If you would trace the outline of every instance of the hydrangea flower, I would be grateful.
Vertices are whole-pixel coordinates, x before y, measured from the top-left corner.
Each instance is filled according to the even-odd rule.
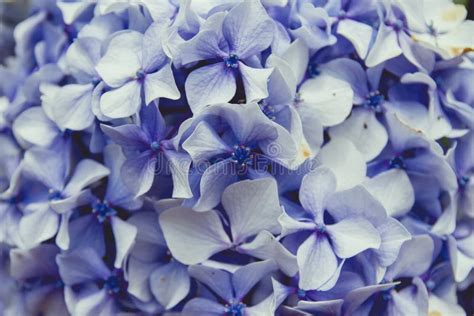
[[[252,1],[246,0],[236,6],[225,15],[213,18],[211,24],[202,27],[201,31],[181,48],[181,63],[188,64],[206,60],[211,64],[199,68],[191,72],[186,80],[185,87],[187,98],[193,112],[198,113],[205,105],[228,102],[233,98],[237,90],[237,81],[241,79],[245,92],[245,101],[250,102],[257,101],[264,98],[268,95],[267,88],[267,81],[272,70],[259,67],[258,55],[271,45],[273,37],[274,24],[259,1]]]
[[[112,90],[104,93],[100,100],[100,106],[102,113],[111,118],[120,118],[130,116],[138,112],[143,102],[147,105],[159,98],[179,99],[180,93],[176,85],[168,58],[162,48],[163,34],[162,25],[155,23],[149,27],[144,34],[134,31],[127,31],[112,38],[109,43],[105,54],[97,64],[96,69],[102,79]],[[127,66],[117,68],[117,64]]]

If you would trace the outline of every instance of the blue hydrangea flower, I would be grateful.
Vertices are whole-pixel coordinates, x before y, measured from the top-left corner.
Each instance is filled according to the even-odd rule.
[[[175,82],[171,67],[167,57],[162,47],[163,36],[162,25],[155,23],[149,27],[144,34],[134,31],[128,31],[113,37],[108,45],[106,53],[97,64],[96,69],[99,75],[112,90],[104,93],[100,100],[100,106],[102,113],[111,118],[120,118],[130,116],[138,112],[142,104],[147,105],[159,98],[178,99],[180,94]],[[117,69],[117,64],[124,65]],[[144,95],[142,99],[142,90]]]
[[[201,61],[206,61],[211,64],[199,68],[191,72],[186,80],[185,87],[188,102],[194,113],[200,112],[205,105],[221,103],[230,101],[236,93],[238,80],[242,81],[245,92],[245,101],[250,102],[257,101],[268,96],[267,82],[272,70],[261,68],[258,56],[264,50],[269,47],[272,41],[274,26],[272,21],[259,1],[246,1],[233,7],[224,17],[221,13],[217,13],[207,19],[207,25],[203,25],[200,32],[189,41],[183,44],[180,53],[181,61],[184,65]]]

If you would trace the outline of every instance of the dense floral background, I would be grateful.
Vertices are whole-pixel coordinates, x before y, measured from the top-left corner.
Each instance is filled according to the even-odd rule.
[[[19,0],[0,2],[0,315],[208,315],[255,316],[288,315],[473,315],[474,306],[474,22],[470,20],[467,1],[431,0]]]

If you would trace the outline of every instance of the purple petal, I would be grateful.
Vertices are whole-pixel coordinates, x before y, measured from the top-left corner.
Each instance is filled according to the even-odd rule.
[[[142,86],[137,80],[133,80],[126,83],[122,86],[110,91],[104,93],[100,99],[100,108],[103,114],[111,118],[122,118],[130,116],[138,112],[142,102],[141,95]]]
[[[133,150],[143,151],[149,149],[150,144],[152,141],[137,125],[131,124],[127,124],[115,127],[112,127],[107,125],[101,124],[101,128],[104,133],[113,141],[117,144],[128,149]]]
[[[205,121],[200,121],[193,131],[182,144],[183,149],[189,154],[195,163],[207,163],[213,158],[221,154],[228,153],[233,150],[226,144],[212,127]]]
[[[331,128],[329,132],[332,138],[338,137],[342,137],[350,140],[363,155],[366,161],[370,161],[378,156],[386,145],[388,141],[388,135],[384,126],[378,121],[374,112],[364,109],[354,109],[351,115],[347,120],[340,124]]]
[[[163,25],[159,23],[154,23],[150,25],[143,36],[142,47],[142,58],[141,63],[144,71],[149,73],[158,69],[164,64],[167,59],[167,57],[163,49],[162,44],[164,35],[163,29]]]
[[[101,56],[100,47],[101,49],[101,41],[96,38],[88,37],[90,38],[80,38],[75,40],[68,49],[66,53],[66,60],[69,71],[79,83],[89,83],[98,77],[95,67]]]
[[[74,172],[64,190],[64,193],[67,197],[78,193],[82,190],[88,186],[109,175],[110,170],[101,164],[93,160],[89,159],[83,159],[77,165]]]
[[[87,282],[107,279],[110,273],[110,271],[95,251],[90,248],[81,248],[69,253],[65,253],[58,255],[56,260],[58,264],[61,277],[66,285],[70,286]]]
[[[235,292],[234,296],[237,301],[241,301],[246,295],[260,280],[271,272],[278,270],[277,266],[273,260],[265,260],[267,261],[262,261],[248,264],[238,269],[232,276],[232,281]]]
[[[59,129],[56,124],[47,117],[42,107],[33,107],[26,110],[17,117],[13,124],[13,133],[19,140],[23,140],[36,145],[45,147],[50,145],[53,141],[60,133]]]
[[[381,239],[378,232],[369,221],[359,217],[349,218],[332,225],[327,225],[326,228],[331,240],[334,251],[340,259],[350,258],[363,251],[370,248],[378,249],[381,244]]]
[[[166,98],[170,99],[175,100],[179,99],[181,95],[177,87],[171,67],[170,63],[166,63],[161,69],[156,72],[147,74],[144,81],[145,95],[146,105],[150,104],[154,100],[161,98]]]
[[[200,265],[196,265],[194,266],[190,266],[188,269],[190,276],[209,287],[216,294],[227,302],[231,302],[234,297],[234,293],[233,288],[231,274],[226,271]]]
[[[244,1],[231,9],[223,21],[223,34],[230,46],[231,52],[236,54],[241,58],[246,58],[259,53],[269,47],[273,39],[274,29],[274,24],[259,1]]]
[[[252,237],[261,231],[266,230],[276,234],[280,232],[280,227],[278,223],[278,218],[282,212],[279,204],[277,186],[276,181],[272,178],[263,178],[258,180],[244,180],[231,185],[225,189],[222,195],[222,204],[229,218],[232,235],[234,243],[239,243],[245,241],[247,237]],[[258,213],[254,211],[259,209]]]
[[[239,61],[239,69],[241,73],[245,91],[246,101],[251,102],[258,101],[268,97],[268,81],[273,69],[257,68],[248,67],[243,63]]]
[[[122,178],[125,184],[133,194],[137,197],[142,195],[149,191],[153,183],[155,176],[155,170],[157,159],[153,154],[152,150],[149,150],[142,153],[135,157],[129,159],[122,165],[121,172]]]
[[[392,266],[388,269],[386,276],[387,280],[405,277],[413,277],[418,276],[427,271],[431,264],[434,248],[433,240],[427,235],[420,235],[412,237],[412,239],[404,243],[401,248],[397,259]]]
[[[185,298],[189,292],[191,283],[186,266],[173,261],[154,270],[150,277],[150,287],[153,294],[160,304],[164,306],[167,310],[172,308]]]
[[[202,67],[193,71],[186,80],[185,85],[185,89],[187,98],[193,113],[199,113],[205,106],[218,103],[224,103],[229,101],[234,97],[236,90],[236,79],[234,74],[231,70],[226,68],[223,62],[218,63]]]
[[[220,161],[212,165],[205,170],[200,182],[200,197],[196,204],[192,207],[197,211],[206,211],[211,209],[220,203],[221,196],[224,190],[228,185],[237,181],[237,172],[235,164],[231,159],[225,159],[227,160]]]
[[[321,224],[323,223],[323,216],[328,198],[335,192],[336,186],[336,179],[331,170],[325,167],[318,167],[303,177],[299,193],[300,202],[304,209],[315,217],[315,221]]]
[[[383,62],[398,56],[402,53],[402,51],[398,43],[397,32],[385,25],[385,23],[381,23],[378,32],[377,36],[373,45],[370,50],[366,59],[366,65],[369,67],[373,67]]]
[[[213,30],[203,30],[190,40],[183,45],[181,54],[182,64],[188,64],[196,61],[213,59],[217,57],[222,59],[226,54],[219,46],[219,37],[217,33]]]
[[[130,224],[115,216],[111,218],[111,225],[114,236],[116,249],[114,268],[121,268],[124,263],[124,259],[131,249],[136,237],[137,233],[137,229],[134,225]]]
[[[218,316],[222,315],[226,312],[226,308],[222,305],[208,299],[202,298],[195,298],[187,302],[183,309],[182,314],[184,316],[202,315],[209,316]]]
[[[277,263],[282,272],[289,276],[294,276],[298,272],[298,268],[295,256],[288,251],[272,234],[266,231],[261,231],[255,238],[255,239],[248,243],[244,243],[237,248],[237,251],[263,260],[272,259]]]
[[[197,264],[206,260],[216,253],[229,248],[231,246],[231,242],[225,231],[218,215],[213,211],[199,213],[187,208],[178,207],[164,211],[160,216],[159,221],[169,248],[174,257],[181,262],[185,264]]]
[[[336,256],[333,251],[330,243],[327,237],[323,236],[317,236],[317,234],[313,233],[302,243],[297,252],[297,259],[300,270],[299,287],[304,290],[313,290],[322,287],[325,283],[329,281],[336,272],[338,268],[338,262]]]
[[[91,125],[95,118],[91,106],[91,101],[93,89],[94,88],[92,84],[79,85],[80,84],[69,84],[58,89],[57,93],[52,98],[48,98],[47,101],[52,103],[49,105],[45,105],[52,109],[54,117],[54,121],[64,130],[66,129],[75,130],[83,130],[87,128]],[[45,99],[42,103],[46,103]]]
[[[141,67],[142,56],[141,55],[143,34],[133,31],[127,31],[112,38],[105,54],[96,66],[96,70],[107,85],[113,88],[117,88],[123,85],[132,78],[134,78],[137,72]],[[118,100],[122,102],[126,99]]]

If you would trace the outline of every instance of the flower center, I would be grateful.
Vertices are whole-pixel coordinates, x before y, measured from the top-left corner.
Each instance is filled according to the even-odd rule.
[[[58,191],[53,189],[50,189],[48,192],[48,200],[50,201],[59,200],[63,198],[61,192]]]
[[[146,75],[146,73],[142,70],[141,69],[137,71],[136,74],[136,80],[140,81],[144,80],[144,79]]]
[[[232,160],[238,164],[242,166],[248,164],[253,157],[250,147],[248,147],[244,145],[236,145],[232,148],[234,149],[231,155]]]
[[[390,20],[386,21],[386,25],[390,26],[397,32],[403,30],[405,24],[403,20],[399,19],[395,20],[396,21]]]
[[[224,62],[226,67],[228,68],[232,68],[234,69],[238,68],[239,57],[238,56],[234,54],[230,54],[230,55],[224,58]]]
[[[400,156],[396,156],[390,160],[390,168],[403,169],[405,168],[405,165],[404,158]]]
[[[112,208],[109,205],[105,200],[104,202],[100,202],[96,203],[93,207],[93,212],[96,216],[99,222],[102,223],[108,218],[116,215],[116,211]]]
[[[364,106],[375,111],[376,112],[380,112],[382,111],[381,104],[384,100],[384,96],[378,91],[373,91],[368,94],[365,101]]]
[[[318,69],[318,65],[316,63],[312,62],[308,65],[308,74],[313,78],[318,76],[319,74],[320,76],[320,71]]]
[[[316,224],[316,228],[315,231],[319,234],[325,234],[326,232],[326,226],[323,224]]]
[[[462,176],[458,178],[458,184],[460,188],[462,188],[466,187],[469,182],[470,182],[470,178],[467,176]]]
[[[269,119],[274,120],[276,119],[275,112],[275,110],[273,106],[269,105],[264,102],[263,101],[261,105],[260,103],[260,107],[262,111]]]
[[[125,288],[126,284],[120,271],[115,271],[105,280],[104,285],[104,287],[110,296],[111,295],[117,294],[120,292]]]
[[[298,299],[303,300],[306,298],[306,291],[301,289],[298,289],[297,293]]]
[[[234,304],[226,305],[226,315],[233,316],[243,316],[243,310],[245,309],[246,305],[242,303],[238,303]]]
[[[392,298],[392,296],[389,290],[387,291],[382,292],[382,299],[385,301],[390,301]]]
[[[154,141],[150,144],[150,148],[154,151],[158,151],[160,148],[160,143],[156,141]]]

